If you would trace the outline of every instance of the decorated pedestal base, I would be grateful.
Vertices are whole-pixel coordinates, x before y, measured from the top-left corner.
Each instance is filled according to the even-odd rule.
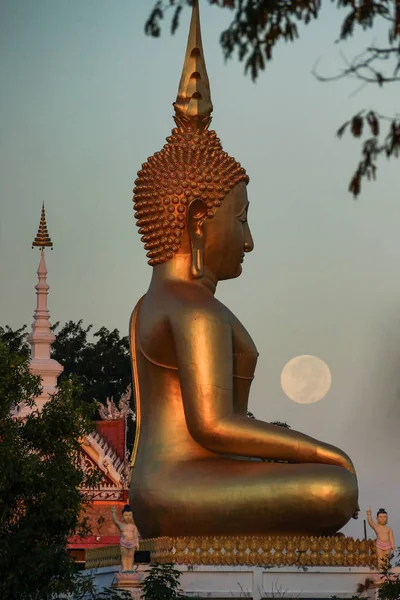
[[[279,567],[283,566],[310,567],[314,566],[333,567],[376,567],[376,553],[374,540],[359,540],[342,536],[324,537],[305,537],[285,536],[277,537],[255,536],[238,536],[210,537],[165,537],[143,540],[140,546],[142,550],[150,551],[152,562],[165,563],[174,563],[178,565],[213,565]]]
[[[112,587],[122,590],[130,591],[132,598],[139,600],[141,596],[140,585],[142,582],[145,574],[141,571],[135,570],[129,571],[121,571],[116,573]]]
[[[139,587],[143,579],[143,573],[135,570],[130,571],[121,571],[116,574],[114,587],[121,588],[135,588]]]
[[[141,541],[140,550],[150,551],[152,562],[173,563],[181,573],[181,588],[186,596],[233,600],[245,597],[254,600],[280,595],[299,598],[329,598],[334,595],[343,598],[350,598],[356,594],[358,586],[373,578],[377,572],[375,564],[376,560],[374,540],[359,540],[343,537],[297,537],[229,536],[223,537],[167,537]],[[116,573],[117,567],[105,567],[111,563],[106,555],[96,558],[93,553],[86,565],[92,567],[98,588],[110,586],[112,578],[116,587],[128,590],[136,600],[140,599],[140,590],[137,586],[140,579],[145,577],[149,565],[139,565],[136,574],[136,586],[130,585],[129,577],[125,578],[123,573]],[[375,600],[375,588],[368,591],[369,600]]]

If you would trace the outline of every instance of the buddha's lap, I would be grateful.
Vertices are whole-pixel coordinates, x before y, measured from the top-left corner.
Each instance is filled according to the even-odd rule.
[[[332,504],[347,502],[355,503],[357,499],[357,481],[354,475],[342,467],[323,464],[292,464],[245,460],[237,460],[223,458],[211,460],[191,460],[172,463],[158,463],[157,468],[142,471],[143,475],[133,472],[132,489],[138,486],[143,493],[147,489],[151,496],[159,495],[163,503],[181,505],[183,497],[193,504],[202,503],[207,499],[207,504],[218,503],[229,497],[233,501],[240,503],[247,502],[256,497],[258,502],[263,499],[269,502],[277,502],[290,505],[293,511],[293,500],[306,497],[314,504],[327,501]]]
[[[141,480],[133,477],[131,491],[131,501],[140,531],[144,537],[191,535],[232,535],[232,522],[237,535],[259,534],[264,535],[283,533],[308,535],[321,534],[329,535],[340,529],[353,516],[357,503],[357,481],[352,474],[341,467],[321,465],[259,463],[221,459],[221,464],[207,465],[195,461],[166,466],[165,472]],[[154,514],[159,515],[153,522]],[[238,463],[242,463],[240,470]]]

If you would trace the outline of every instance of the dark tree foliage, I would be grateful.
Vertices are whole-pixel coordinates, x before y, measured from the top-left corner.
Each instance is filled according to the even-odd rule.
[[[109,331],[106,327],[102,327],[93,334],[93,341],[88,341],[88,335],[93,325],[84,328],[81,320],[77,322],[69,321],[60,330],[58,322],[52,327],[56,335],[56,339],[52,346],[52,357],[65,367],[59,381],[74,375],[78,376],[83,390],[84,398],[90,400],[95,399],[103,404],[108,397],[118,401],[131,381],[131,372],[129,348],[129,340],[127,336],[121,337],[118,330]]]
[[[88,336],[92,329],[92,325],[84,326],[82,321],[69,321],[60,327],[59,321],[53,325],[52,329],[56,337],[51,349],[53,358],[62,364],[65,369],[59,378],[59,383],[73,376],[78,377],[81,385],[81,398],[90,402],[94,399],[102,403],[108,398],[113,398],[116,402],[122,396],[131,380],[131,370],[129,348],[129,340],[127,336],[121,337],[117,329],[110,331],[104,326],[93,334],[93,341],[88,340]],[[30,349],[27,340],[26,325],[14,331],[10,326],[0,327],[0,339],[6,344],[10,351],[15,351],[24,356],[29,356]]]
[[[381,575],[382,582],[379,587],[379,600],[400,600],[400,579],[399,574],[392,571],[391,567],[386,564],[384,560],[381,565],[377,565],[380,567]],[[399,554],[398,550],[396,551],[397,559],[395,565],[396,567],[400,566],[398,560]]]
[[[391,564],[384,560],[382,560],[378,565],[380,581],[378,589],[378,600],[400,600],[400,577],[398,573],[393,571]],[[377,581],[368,576],[364,582],[357,585],[357,595],[352,597],[352,600],[356,600],[357,598],[366,597],[374,591]],[[399,549],[398,547],[391,559],[391,562],[395,558],[394,565],[395,567],[399,567]],[[336,599],[332,596],[332,600]]]
[[[35,398],[40,392],[39,378],[29,372],[29,358],[11,350],[0,339],[0,590],[0,599],[5,600],[45,600],[76,589],[76,567],[67,552],[67,538],[77,532],[86,535],[88,531],[84,516],[84,497],[80,490],[81,486],[91,486],[97,484],[97,476],[88,475],[81,469],[78,459],[81,438],[92,431],[91,419],[95,404],[77,402],[78,394],[74,382],[65,381],[60,385],[59,390],[45,406],[40,414],[34,412],[24,420],[11,418],[11,409],[22,401],[32,406]]]
[[[287,422],[277,421],[273,422],[271,422],[271,424],[285,428],[290,429],[291,427]]]
[[[23,356],[28,357],[30,352],[30,347],[26,340],[27,336],[26,325],[25,325],[18,329],[14,330],[6,324],[5,328],[0,326],[0,338],[7,347],[11,353],[17,353]]]
[[[173,567],[175,566],[171,563],[161,564],[155,563],[146,571],[147,575],[142,584],[141,587],[142,596],[143,600],[186,600],[180,588],[180,580],[181,572]]]
[[[244,61],[245,72],[255,81],[273,57],[273,51],[281,42],[294,42],[299,36],[299,24],[307,25],[318,18],[321,7],[321,0],[208,0],[209,4],[232,11],[232,20],[228,28],[220,34],[220,42],[225,59],[230,59],[235,53],[239,61]],[[344,12],[344,18],[340,29],[337,33],[337,41],[343,42],[352,37],[358,27],[368,31],[383,24],[387,32],[387,43],[381,46],[370,45],[350,63],[346,62],[343,70],[334,77],[324,77],[315,72],[315,76],[321,81],[330,81],[346,77],[352,77],[360,81],[362,85],[375,84],[379,86],[400,82],[400,0],[332,0],[338,9]],[[400,157],[400,118],[396,116],[385,116],[375,109],[371,108],[359,112],[342,125],[337,133],[340,138],[346,130],[359,139],[365,132],[365,138],[361,146],[361,158],[349,184],[349,190],[355,198],[360,194],[362,179],[375,179],[378,159],[382,157]],[[175,32],[179,25],[179,20],[183,7],[192,5],[192,0],[157,0],[145,25],[145,33],[158,38],[161,33],[161,22],[167,13],[171,13],[171,33]]]
[[[289,429],[292,427],[286,422],[278,421],[273,421],[275,422],[271,422],[270,424],[278,426]],[[254,414],[252,412],[248,411],[247,412],[247,416],[252,419],[254,419],[256,418]]]

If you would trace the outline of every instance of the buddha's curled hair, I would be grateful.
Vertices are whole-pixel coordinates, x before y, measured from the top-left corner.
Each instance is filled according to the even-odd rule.
[[[207,205],[207,218],[213,218],[215,211],[232,188],[240,182],[248,183],[249,179],[246,172],[236,160],[223,151],[221,143],[214,131],[179,127],[173,129],[171,135],[161,151],[156,153],[143,164],[135,182],[133,201],[137,223],[150,265],[156,265],[171,259],[179,249],[182,233],[185,227],[187,205],[193,198],[201,198]]]

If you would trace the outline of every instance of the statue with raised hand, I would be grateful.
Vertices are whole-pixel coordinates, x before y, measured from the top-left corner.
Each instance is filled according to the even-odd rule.
[[[134,553],[139,547],[139,542],[138,531],[133,520],[133,515],[130,507],[127,503],[122,512],[122,521],[118,520],[115,506],[112,507],[112,519],[114,523],[118,528],[121,534],[120,541],[122,572],[132,571],[134,562]]]
[[[387,524],[388,520],[388,516],[386,511],[384,508],[380,508],[377,513],[376,523],[373,521],[371,508],[368,508],[366,512],[368,523],[375,533],[377,537],[376,540],[376,548],[378,563],[378,567],[388,568],[391,554],[395,551],[395,547],[393,531]]]

